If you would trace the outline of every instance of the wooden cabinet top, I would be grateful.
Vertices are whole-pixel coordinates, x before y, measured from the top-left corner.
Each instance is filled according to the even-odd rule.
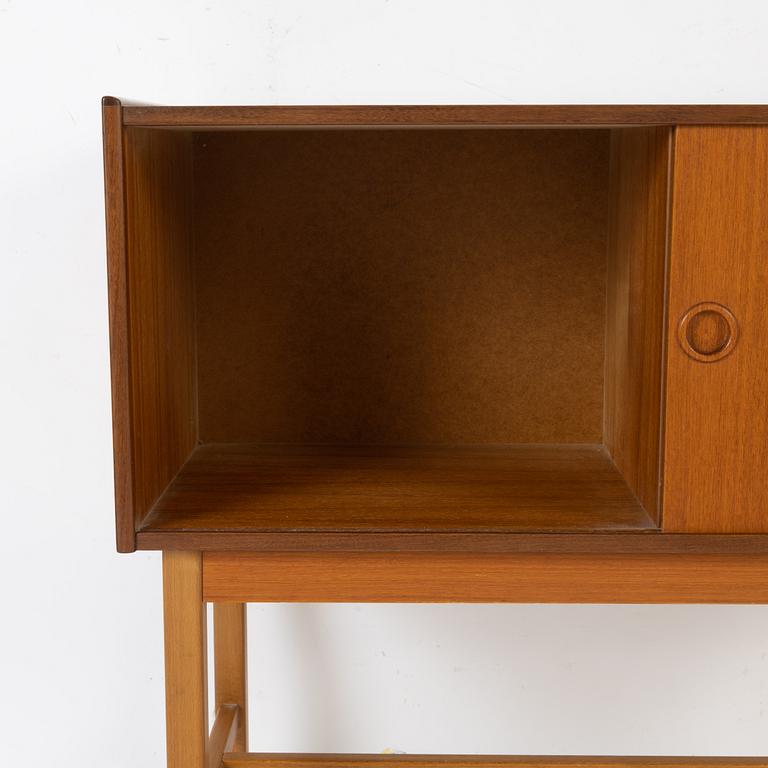
[[[167,106],[134,104],[106,96],[103,101],[104,105],[122,105],[123,125],[208,127],[325,125],[330,126],[488,126],[501,125],[540,126],[595,126],[761,124],[768,123],[768,105],[483,105],[289,106]]]

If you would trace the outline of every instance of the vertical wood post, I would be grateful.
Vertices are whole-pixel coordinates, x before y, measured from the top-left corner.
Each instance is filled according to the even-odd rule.
[[[237,731],[232,749],[236,752],[244,752],[248,751],[247,740],[248,719],[247,708],[247,640],[246,607],[245,603],[214,603],[214,614],[215,701],[217,710],[223,705],[233,704],[239,707]]]
[[[207,659],[207,630],[206,609],[202,596],[202,560],[200,552],[183,552],[169,551],[163,553],[164,629],[165,649],[167,761],[168,768],[206,768],[206,750],[208,739]]]

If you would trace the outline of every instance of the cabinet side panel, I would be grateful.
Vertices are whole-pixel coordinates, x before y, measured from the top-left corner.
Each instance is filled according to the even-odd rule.
[[[102,113],[103,131],[105,200],[111,378],[116,528],[117,551],[130,552],[135,550],[135,531],[133,509],[133,487],[131,433],[130,361],[127,275],[122,110],[120,103],[115,100],[104,103]]]
[[[664,528],[670,531],[726,533],[768,533],[768,127],[686,127],[677,130],[676,140],[670,262],[666,423],[665,427]],[[729,355],[710,354],[708,362],[694,359],[685,352],[677,334],[682,319],[692,306],[710,301],[729,309],[738,324],[738,338]],[[712,344],[705,334],[708,321],[716,331],[721,322],[712,313],[704,316],[696,344]]]
[[[631,128],[612,130],[611,153],[611,212],[608,254],[604,441],[618,468],[651,517],[659,523],[661,401],[665,263],[666,259],[668,186],[671,128]]]
[[[191,257],[192,166],[191,136],[184,132],[128,128],[125,133],[125,165],[130,333],[134,487],[134,520],[137,528],[156,499],[170,482],[189,455],[197,440],[193,275]]]

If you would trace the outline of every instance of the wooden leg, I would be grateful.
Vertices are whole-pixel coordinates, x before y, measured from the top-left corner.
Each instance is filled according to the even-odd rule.
[[[208,740],[207,661],[207,632],[206,609],[202,596],[202,562],[200,553],[168,551],[163,554],[164,631],[165,643],[167,762],[168,768],[206,768],[206,749]]]
[[[239,709],[236,734],[232,752],[247,752],[247,644],[246,605],[242,603],[214,603],[215,702],[217,710],[224,705],[237,705]]]

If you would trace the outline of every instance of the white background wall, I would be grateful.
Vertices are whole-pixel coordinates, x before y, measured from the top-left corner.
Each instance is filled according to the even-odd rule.
[[[117,556],[113,544],[111,451],[99,97],[107,93],[159,103],[250,104],[329,103],[768,102],[768,6],[763,2],[588,2],[329,2],[106,1],[0,0],[0,591],[0,724],[3,765],[46,765],[49,758],[64,767],[150,768],[164,764],[163,689],[159,555]],[[768,609],[759,607],[355,606],[253,606],[250,611],[252,748],[257,750],[564,753],[768,754]]]

